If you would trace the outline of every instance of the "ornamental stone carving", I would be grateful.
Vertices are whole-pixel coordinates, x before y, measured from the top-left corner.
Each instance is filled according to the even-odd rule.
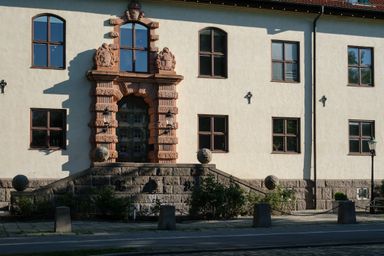
[[[103,162],[108,160],[109,158],[109,150],[105,147],[100,146],[96,148],[93,153],[94,160],[97,162]]]
[[[131,1],[128,6],[128,10],[125,12],[127,20],[135,20],[133,21],[140,20],[143,16],[144,18],[144,13],[141,9],[141,5],[138,0],[131,0]]]
[[[103,43],[101,47],[97,48],[99,49],[97,50],[94,58],[97,69],[102,68],[112,68],[115,64],[117,62],[117,58],[115,55],[112,47],[106,43]]]
[[[158,54],[157,59],[157,67],[159,71],[169,71],[174,72],[176,63],[175,57],[169,49],[168,47],[164,47],[162,51]]]

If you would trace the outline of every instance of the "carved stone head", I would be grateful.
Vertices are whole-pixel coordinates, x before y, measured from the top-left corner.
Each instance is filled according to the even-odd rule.
[[[136,20],[140,19],[140,18],[143,14],[141,10],[141,5],[138,0],[131,0],[131,1],[128,6],[128,10],[126,11],[126,15],[128,19],[132,20]]]

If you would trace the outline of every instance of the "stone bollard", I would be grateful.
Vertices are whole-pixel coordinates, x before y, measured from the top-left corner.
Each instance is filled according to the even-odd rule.
[[[167,205],[163,205],[161,206],[160,207],[160,212],[158,225],[158,229],[163,230],[175,230],[176,228],[175,208],[175,206]]]
[[[259,203],[254,206],[253,223],[253,227],[270,227],[271,225],[271,209],[269,204],[265,203]]]
[[[339,203],[338,214],[338,218],[337,223],[340,224],[355,224],[356,222],[355,203],[356,202],[348,201],[343,201]]]
[[[70,208],[65,206],[59,206],[61,207],[56,207],[55,216],[55,232],[60,233],[68,233],[72,231],[71,220],[70,212]]]

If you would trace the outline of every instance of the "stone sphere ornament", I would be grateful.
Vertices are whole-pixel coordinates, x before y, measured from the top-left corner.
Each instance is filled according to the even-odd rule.
[[[268,175],[264,180],[265,187],[269,190],[272,190],[276,188],[279,184],[279,180],[276,176],[272,175]]]
[[[96,148],[93,153],[94,160],[97,162],[103,162],[108,160],[109,158],[109,151],[106,147],[100,146]]]
[[[12,183],[13,188],[17,190],[18,191],[23,191],[27,188],[29,184],[29,180],[28,179],[25,175],[19,175],[21,174],[17,175],[13,178]]]
[[[205,148],[200,149],[197,153],[197,157],[198,161],[202,164],[208,164],[212,159],[212,153],[209,149]]]

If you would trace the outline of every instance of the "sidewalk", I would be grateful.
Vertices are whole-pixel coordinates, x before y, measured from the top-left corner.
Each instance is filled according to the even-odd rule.
[[[153,231],[157,230],[157,222],[122,222],[100,221],[72,221],[72,234],[86,234],[91,235],[127,233],[145,231]],[[282,228],[287,227],[307,225],[337,225],[337,214],[332,214],[328,213],[324,214],[314,211],[302,211],[298,212],[294,212],[293,215],[276,216],[272,216],[272,228],[278,227]],[[54,230],[54,221],[21,221],[5,222],[0,219],[0,237],[30,236],[55,235]],[[233,220],[189,221],[178,222],[176,225],[177,230],[188,231],[197,231],[221,229],[231,229],[248,228],[252,227],[252,217],[243,217]],[[356,216],[358,224],[364,224],[373,223],[384,224],[384,214],[370,214],[357,212]]]

